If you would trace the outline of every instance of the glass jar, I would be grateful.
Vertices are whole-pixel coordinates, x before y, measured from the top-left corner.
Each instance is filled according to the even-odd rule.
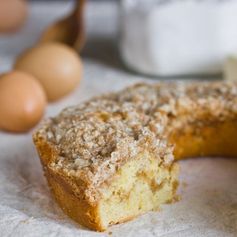
[[[231,55],[237,55],[237,0],[121,0],[121,31],[120,50],[121,56],[126,65],[133,70],[145,74],[156,76],[169,76],[213,74],[221,73],[223,64],[226,58]]]

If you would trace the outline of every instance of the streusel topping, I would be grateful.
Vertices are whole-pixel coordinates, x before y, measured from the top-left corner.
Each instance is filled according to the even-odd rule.
[[[172,129],[177,128],[181,128],[187,123],[195,123],[198,127],[198,124],[236,118],[237,112],[237,84],[226,82],[197,82],[195,83],[170,83],[148,84],[140,84],[127,88],[120,92],[101,96],[79,105],[73,106],[65,109],[57,116],[48,120],[37,133],[55,147],[58,152],[58,157],[50,166],[56,169],[60,169],[74,176],[79,177],[89,184],[95,186],[100,185],[113,174],[127,161],[134,158],[140,153],[145,150],[152,153],[164,165],[168,165],[173,162],[172,145],[168,144],[167,138]]]

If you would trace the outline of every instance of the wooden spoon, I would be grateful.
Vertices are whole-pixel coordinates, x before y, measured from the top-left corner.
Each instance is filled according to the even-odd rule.
[[[68,45],[80,50],[84,47],[85,40],[84,19],[83,14],[86,0],[77,0],[75,7],[75,8],[71,14],[65,18],[60,20],[49,27],[42,35],[40,42],[47,42],[54,41],[61,42]]]

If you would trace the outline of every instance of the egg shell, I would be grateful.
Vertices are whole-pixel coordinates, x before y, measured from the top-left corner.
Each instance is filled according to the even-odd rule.
[[[35,126],[39,121],[43,115],[45,109],[46,103],[46,96],[44,91],[40,83],[32,76],[22,72],[17,71],[13,71],[8,73],[1,75],[0,80],[0,129],[9,131],[14,132],[23,132],[28,130]]]
[[[39,80],[45,90],[47,97],[49,101],[53,101],[58,99],[66,95],[73,90],[74,90],[80,81],[82,76],[82,64],[79,56],[75,50],[63,44],[59,43],[52,42],[50,43],[44,43],[26,51],[17,59],[14,67],[18,70],[24,71],[32,75]]]
[[[0,0],[0,32],[11,32],[16,30],[23,25],[28,15],[28,5],[26,1],[24,0]]]

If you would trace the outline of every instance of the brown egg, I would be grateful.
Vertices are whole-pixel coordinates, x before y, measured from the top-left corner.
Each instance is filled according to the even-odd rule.
[[[37,78],[44,88],[46,92],[47,97],[49,101],[53,101],[58,99],[62,97],[72,91],[77,85],[81,79],[82,75],[82,64],[80,59],[77,53],[71,48],[63,44],[59,43],[44,43],[46,44],[41,44],[27,51],[20,56],[17,60],[14,68],[32,74],[36,78]]]
[[[28,14],[27,15],[28,11],[27,2],[24,0],[0,0],[0,32],[8,32],[17,30],[25,21]]]
[[[37,124],[41,118],[43,114],[46,104],[46,96],[44,91],[42,87],[38,81],[32,76],[22,72],[18,71],[13,71],[6,74],[0,75],[0,129],[15,132],[23,132],[28,130]]]

